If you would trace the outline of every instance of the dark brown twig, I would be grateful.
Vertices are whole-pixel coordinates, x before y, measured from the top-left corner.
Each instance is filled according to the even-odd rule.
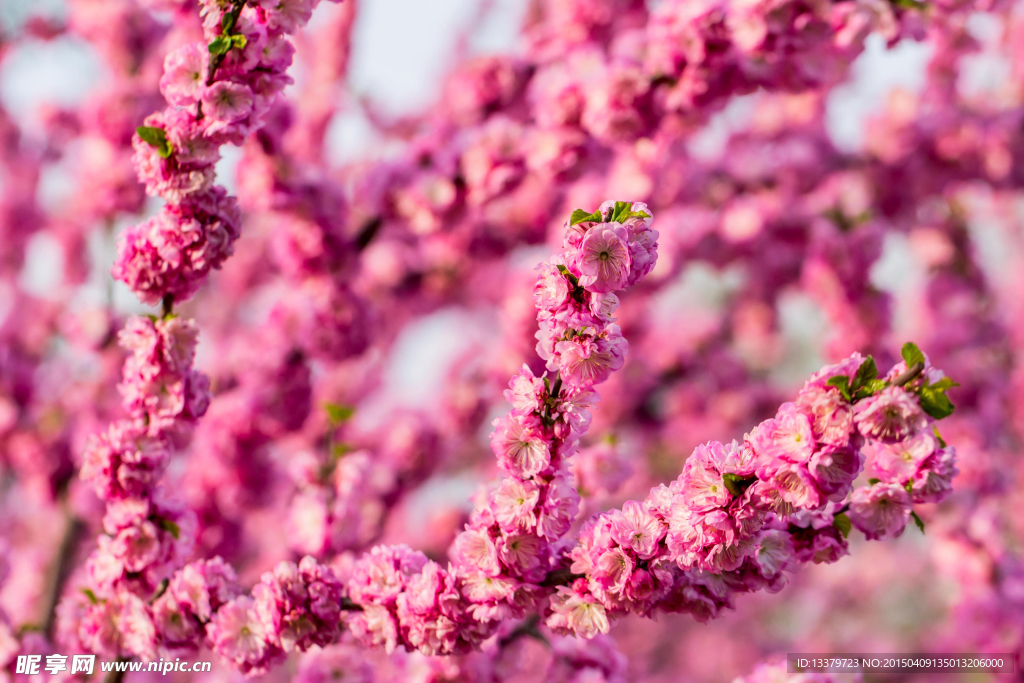
[[[909,367],[909,368],[903,373],[893,380],[892,385],[895,386],[903,386],[905,385],[917,377],[924,369],[924,364],[920,361]]]

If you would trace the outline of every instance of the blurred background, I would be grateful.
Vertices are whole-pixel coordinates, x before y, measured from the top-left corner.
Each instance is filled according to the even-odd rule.
[[[629,680],[719,682],[746,673],[764,657],[789,652],[1020,651],[1024,630],[1024,573],[1020,569],[1019,419],[1022,235],[1018,173],[952,179],[935,192],[915,189],[928,170],[901,162],[926,148],[900,126],[932,141],[954,117],[994,114],[1016,131],[1020,92],[1004,95],[1019,78],[1019,10],[965,12],[961,31],[979,46],[960,59],[955,90],[965,103],[992,102],[991,110],[956,102],[933,122],[924,98],[936,43],[868,35],[847,76],[817,100],[758,92],[736,96],[681,136],[679,146],[628,165],[595,179],[574,175],[555,207],[646,186],[665,242],[651,288],[623,301],[623,327],[631,342],[630,363],[606,389],[577,475],[594,483],[585,511],[606,509],[674,477],[694,444],[741,437],[822,365],[868,345],[883,366],[910,337],[965,386],[952,398],[961,407],[945,437],[961,451],[959,494],[948,503],[923,510],[927,527],[881,543],[851,539],[851,555],[834,564],[804,567],[780,594],[741,595],[736,609],[704,625],[687,615],[624,620],[611,633],[628,660]],[[533,357],[532,267],[558,247],[562,217],[513,214],[511,227],[466,209],[436,210],[426,228],[416,221],[429,193],[407,179],[425,165],[459,164],[438,154],[423,164],[415,151],[445,147],[424,131],[423,112],[447,111],[453,69],[488,56],[520,54],[533,0],[364,0],[358,4],[343,86],[318,90],[328,100],[322,157],[303,184],[343,188],[338,231],[350,236],[364,230],[381,205],[393,209],[350,286],[374,311],[363,316],[330,298],[331,317],[292,294],[310,286],[287,269],[296,247],[273,236],[302,232],[284,209],[259,203],[267,150],[227,147],[217,168],[218,181],[242,197],[247,223],[235,256],[186,310],[202,328],[198,366],[213,377],[214,401],[195,438],[168,474],[200,517],[198,553],[225,555],[250,582],[275,560],[311,551],[342,565],[374,542],[408,542],[438,559],[470,509],[475,490],[497,476],[487,442],[491,419],[508,409],[500,395],[510,373]],[[115,386],[122,357],[111,340],[127,314],[153,311],[109,275],[119,233],[161,207],[149,197],[135,213],[110,211],[66,241],[62,226],[88,193],[81,159],[97,159],[85,135],[71,140],[27,182],[15,160],[4,168],[6,187],[29,186],[42,212],[57,218],[27,236],[14,287],[0,289],[0,314],[38,389],[22,408],[21,427],[0,430],[6,454],[3,536],[17,554],[0,600],[12,623],[27,623],[46,601],[45,573],[70,513],[96,526],[97,503],[73,484],[81,445],[116,412]],[[0,0],[5,53],[0,66],[0,103],[29,146],[62,133],[59,112],[85,107],[114,80],[110,59],[79,31],[46,35],[45,24],[66,24],[70,10],[61,0]],[[289,98],[315,101],[317,38],[340,25],[337,5],[322,3],[301,40]],[[447,680],[415,656],[365,655],[394,680]],[[726,216],[745,199],[764,203],[764,242],[731,234]],[[306,480],[336,445],[346,453],[330,495],[350,506],[324,513],[323,491]],[[875,211],[863,224],[820,227],[818,200]],[[538,680],[546,650],[528,639],[511,674],[509,680]],[[319,355],[302,343],[342,318],[347,326],[328,341],[347,350]],[[793,232],[795,260],[758,279],[764,255],[780,253]],[[436,134],[462,154],[476,120]],[[340,426],[323,413],[324,404],[356,405],[355,416]],[[279,321],[293,339],[255,334],[266,320]],[[473,246],[444,238],[449,218],[459,239],[474,222]],[[539,192],[524,180],[514,200],[527,203]],[[269,678],[286,680],[307,664],[293,664]],[[913,206],[893,209],[905,183]],[[973,174],[954,152],[942,162]],[[997,677],[943,676],[946,681],[1004,680]],[[660,187],[674,184],[674,194],[657,206]],[[1019,163],[1015,138],[1005,143],[1014,167]],[[68,276],[70,254],[79,256],[77,280]],[[936,196],[965,209],[935,210]],[[41,475],[25,462],[56,462]],[[108,164],[132,172],[126,156]],[[234,675],[218,669],[210,680],[231,680]],[[934,681],[904,676],[867,680]]]

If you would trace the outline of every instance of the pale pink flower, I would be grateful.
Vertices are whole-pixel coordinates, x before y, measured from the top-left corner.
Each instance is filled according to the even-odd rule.
[[[521,371],[510,380],[509,389],[504,390],[504,396],[507,401],[512,404],[513,410],[523,414],[531,413],[539,410],[546,390],[543,379],[536,377],[528,366],[524,364]]]
[[[617,510],[612,513],[612,536],[620,545],[633,551],[642,559],[650,559],[657,554],[659,541],[665,536],[667,529],[661,521],[647,510],[638,501],[627,501],[621,510]]]
[[[568,302],[569,295],[569,284],[565,276],[557,269],[557,264],[549,263],[542,263],[537,268],[539,275],[533,293],[535,304],[538,310],[557,310]]]
[[[816,441],[813,435],[810,420],[791,403],[787,403],[780,407],[777,417],[760,423],[747,438],[751,446],[759,457],[773,460],[779,458],[798,463],[806,462],[810,458],[816,447]]]
[[[927,423],[927,418],[922,410],[916,397],[900,387],[887,387],[878,394],[858,402],[854,408],[854,421],[860,433],[869,438],[890,443],[900,441],[915,432],[924,428]]]
[[[880,482],[868,487],[859,487],[854,491],[850,500],[849,517],[854,526],[861,530],[869,540],[885,537],[896,537],[902,533],[910,519],[911,507],[910,497],[904,487],[897,483]]]
[[[582,638],[591,638],[600,633],[608,633],[610,626],[605,607],[590,595],[581,595],[561,585],[557,593],[551,597],[550,605],[552,613],[547,620],[547,625],[558,632],[571,632]]]
[[[511,574],[521,576],[529,576],[531,572],[539,567],[543,558],[542,554],[546,547],[544,540],[533,534],[515,534],[507,536],[499,542],[498,547],[499,556],[502,562],[509,570]]]
[[[498,560],[497,548],[494,541],[486,530],[479,529],[467,529],[459,534],[453,545],[453,555],[460,565],[473,568],[488,576],[498,576],[501,572],[501,566]]]
[[[759,488],[758,494],[763,497],[770,497],[777,495],[780,501],[796,508],[815,509],[821,504],[821,499],[816,487],[814,480],[804,465],[777,461],[767,466],[764,470],[759,471],[758,476],[762,481],[757,484],[765,484],[766,488]],[[775,508],[779,511],[785,510],[776,504]]]
[[[230,661],[246,670],[258,671],[270,647],[264,627],[255,612],[253,600],[246,595],[232,600],[220,608],[206,627],[207,638],[212,649]]]
[[[555,349],[559,357],[557,367],[561,373],[563,381],[575,387],[588,388],[605,381],[612,372],[621,368],[629,343],[621,336],[617,325],[610,325],[605,336],[594,338],[584,336],[556,343]]]
[[[904,484],[914,477],[920,467],[938,447],[937,440],[929,433],[922,431],[894,443],[873,442],[864,449],[868,459],[870,470],[882,480]]]
[[[511,478],[506,478],[494,494],[494,518],[504,530],[513,531],[517,529],[530,530],[536,525],[536,516],[535,509],[539,501],[540,489],[536,484],[530,481],[522,481]]]
[[[491,436],[491,446],[500,463],[510,472],[521,477],[531,477],[546,469],[551,462],[550,443],[542,434],[540,420],[531,416],[520,416],[513,413],[494,421],[495,430]]]
[[[249,87],[243,84],[226,81],[218,81],[206,89],[202,99],[204,116],[217,124],[208,128],[211,133],[221,131],[229,125],[237,123],[245,119],[253,111],[254,96]]]
[[[848,443],[853,427],[853,414],[852,407],[842,397],[838,390],[834,388],[811,387],[801,391],[796,404],[810,417],[814,436],[818,441],[834,445],[844,445]]]
[[[166,55],[164,62],[164,71],[160,81],[160,90],[170,104],[185,107],[192,105],[202,97],[208,75],[209,51],[196,43],[188,43]]]
[[[578,264],[581,275],[579,283],[588,290],[597,293],[611,292],[625,288],[628,279],[631,261],[625,228],[620,223],[601,223],[593,226],[586,233],[580,248]]]
[[[593,563],[592,571],[588,572],[589,578],[596,582],[603,590],[618,594],[622,593],[630,579],[635,565],[634,560],[620,547],[614,547],[601,553]]]

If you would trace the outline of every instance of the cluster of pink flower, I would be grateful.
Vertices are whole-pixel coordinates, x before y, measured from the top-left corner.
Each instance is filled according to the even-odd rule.
[[[167,203],[157,216],[128,230],[121,237],[113,273],[147,303],[156,303],[169,296],[178,303],[191,297],[211,269],[220,268],[240,234],[240,219],[236,200],[213,184],[220,146],[228,143],[241,144],[258,128],[291,79],[286,73],[295,51],[287,36],[308,21],[317,0],[283,3],[273,0],[249,3],[244,0],[208,0],[202,3],[204,42],[187,44],[167,55],[160,87],[169,107],[147,118],[133,139],[135,166],[148,194],[162,197]]]
[[[906,363],[877,381],[894,385],[859,397],[857,356],[837,384],[822,376],[740,443],[697,447],[678,481],[585,527],[581,541],[596,552],[590,577],[573,577],[565,542],[576,508],[605,502],[577,498],[566,465],[595,399],[583,386],[620,368],[593,414],[594,431],[618,437],[635,470],[628,495],[637,499],[713,433],[738,435],[777,404],[784,297],[796,290],[822,307],[833,335],[823,352],[837,359],[859,348],[885,358],[893,300],[867,277],[892,233],[927,251],[927,298],[915,308],[935,328],[926,348],[962,381],[957,419],[942,430],[963,452],[969,516],[964,501],[917,508],[930,525],[924,544],[893,545],[889,558],[909,545],[933,548],[964,586],[962,608],[986,648],[1019,641],[1019,560],[998,542],[990,508],[1014,509],[1012,459],[998,464],[999,444],[1016,442],[1008,400],[1015,348],[1001,322],[1006,302],[986,290],[968,238],[935,217],[965,198],[953,183],[981,181],[986,190],[1019,187],[1019,105],[984,113],[924,94],[924,116],[896,109],[862,154],[835,151],[823,126],[825,96],[873,30],[891,40],[928,31],[946,89],[988,16],[960,21],[982,3],[697,3],[668,0],[649,9],[641,0],[538,0],[526,26],[524,55],[478,59],[461,71],[403,159],[338,172],[323,165],[323,135],[335,90],[348,42],[319,21],[317,42],[293,110],[263,100],[262,63],[273,63],[284,15],[304,21],[313,2],[220,2],[203,25],[189,0],[70,0],[69,32],[85,36],[116,67],[113,87],[81,112],[48,113],[45,151],[2,114],[2,166],[14,179],[0,198],[0,294],[16,292],[12,307],[0,305],[0,453],[16,484],[3,502],[13,519],[0,532],[16,549],[0,621],[0,667],[15,652],[50,652],[28,625],[36,591],[30,577],[52,563],[58,575],[77,554],[40,552],[23,529],[58,526],[65,513],[105,532],[83,573],[66,582],[64,617],[55,644],[144,659],[206,644],[243,672],[262,672],[288,652],[337,637],[336,604],[363,641],[443,653],[481,646],[465,658],[366,654],[347,641],[300,659],[301,680],[321,680],[337,672],[385,681],[388,662],[407,667],[394,680],[501,680],[492,652],[537,619],[513,620],[534,610],[588,635],[622,612],[689,611],[702,620],[715,615],[741,590],[780,588],[797,562],[830,562],[845,553],[848,524],[877,539],[899,534],[916,506],[946,497],[954,454],[919,416],[921,405],[941,415],[944,381],[933,369],[897,387]],[[198,522],[159,493],[160,473],[206,407],[206,379],[169,349],[195,328],[173,318],[131,321],[121,394],[128,414],[85,449],[81,475],[109,504],[106,518],[73,477],[81,437],[116,411],[117,316],[42,302],[15,284],[33,231],[64,246],[67,284],[82,284],[93,225],[141,208],[143,194],[126,161],[136,124],[152,109],[164,49],[190,41],[169,58],[161,87],[171,106],[135,132],[136,165],[148,190],[168,202],[157,218],[126,233],[117,271],[148,303],[184,301],[233,248],[242,217],[212,176],[220,145],[252,132],[238,176],[248,238],[214,294],[196,300],[216,396],[176,477]],[[461,385],[458,435],[393,413],[376,430],[325,422],[313,405],[350,403],[360,419],[397,332],[414,318],[451,302],[470,310],[505,307],[513,328],[487,348],[489,366],[455,363],[481,385]],[[498,423],[493,444],[507,478],[481,500],[446,569],[433,561],[464,519],[459,508],[414,549],[386,546],[355,562],[349,551],[408,538],[401,497],[435,473],[434,485],[494,462],[475,441],[484,414],[523,359],[530,363],[507,391],[514,410]],[[606,206],[569,230],[570,255],[543,267],[540,345],[548,381],[532,354],[535,313],[515,271],[521,245],[542,239],[555,209],[622,193],[647,201],[659,213],[660,267],[616,312],[616,290],[650,267],[654,244],[646,220]],[[795,97],[756,95],[750,133],[732,135],[721,161],[697,161],[686,150],[696,128],[737,93],[809,88]],[[610,637],[558,638],[529,633],[552,644],[552,680],[617,680],[625,674]],[[745,278],[720,311],[662,310],[674,287],[708,265]],[[37,175],[75,158],[80,141],[86,152],[70,216],[45,217],[37,205]],[[227,563],[213,558],[182,567],[195,536],[195,558],[222,553],[247,577],[277,563],[286,547],[336,567],[339,580],[311,559],[281,566],[244,597]],[[603,476],[608,448],[584,442],[574,464],[578,494],[612,488],[626,475]],[[847,564],[860,580],[815,596],[868,604],[877,545]],[[52,382],[69,358],[44,351],[55,337],[104,364],[94,379]],[[617,631],[614,640],[651,637],[652,645],[697,641],[685,619]],[[365,312],[386,311],[383,334],[368,334]],[[256,68],[243,74],[248,44],[265,40]],[[759,633],[757,616],[729,624],[745,635]],[[358,182],[347,214],[341,178]],[[631,338],[629,361],[613,313]],[[26,496],[45,503],[14,515]],[[753,637],[745,649],[775,647]],[[862,467],[867,485],[851,488]]]
[[[613,292],[638,282],[655,264],[658,233],[650,228],[652,217],[644,204],[608,201],[593,214],[578,210],[567,223],[564,252],[541,265],[534,296],[540,324],[537,348],[553,375],[536,377],[527,366],[511,380],[505,395],[514,408],[503,418],[496,419],[490,445],[507,477],[481,501],[452,546],[453,563],[447,570],[409,547],[378,547],[357,563],[350,583],[352,600],[364,610],[347,615],[348,626],[365,642],[393,649],[398,643],[431,654],[448,654],[467,650],[491,634],[503,621],[521,616],[549,591],[548,575],[558,567],[557,543],[571,527],[578,511],[579,496],[572,484],[567,462],[591,423],[588,407],[598,399],[592,388],[622,366],[627,345],[612,317],[619,301]]]
[[[586,636],[608,631],[610,619],[623,614],[683,611],[705,619],[731,603],[732,594],[762,589],[777,590],[784,584],[783,571],[803,562],[833,562],[847,553],[846,536],[853,524],[869,539],[900,535],[912,517],[912,502],[937,502],[950,492],[956,451],[941,441],[934,421],[953,412],[945,391],[955,384],[932,366],[916,346],[908,343],[903,350],[904,360],[880,379],[873,359],[858,354],[818,372],[805,385],[795,402],[783,404],[774,418],[762,422],[740,443],[699,445],[673,483],[656,487],[643,502],[630,501],[585,523],[578,544],[570,553],[573,573],[581,576],[569,587],[559,587],[547,624],[553,628]],[[866,449],[871,449],[873,465],[887,480],[870,479],[868,486],[852,488],[863,467]]]
[[[171,450],[189,430],[189,426],[205,413],[209,400],[208,378],[191,368],[198,334],[194,324],[173,316],[163,319],[133,318],[120,334],[121,345],[131,353],[126,359],[120,389],[128,418],[112,423],[105,433],[94,436],[86,447],[80,475],[108,505],[103,522],[104,532],[88,564],[94,588],[104,597],[123,588],[149,594],[188,558],[191,551],[194,516],[165,500],[158,485]],[[90,608],[98,611],[107,608],[95,603]],[[99,651],[112,651],[105,642]]]
[[[298,566],[286,562],[264,577],[251,598],[228,599],[237,594],[232,570],[218,560],[197,562],[172,575],[191,555],[196,530],[194,513],[166,500],[159,483],[171,450],[187,442],[196,420],[205,413],[210,401],[209,378],[192,368],[198,334],[195,324],[171,314],[172,305],[193,295],[211,268],[220,267],[240,233],[238,203],[212,182],[220,144],[243,142],[261,122],[290,79],[285,73],[294,51],[286,35],[309,19],[315,2],[252,4],[239,1],[205,3],[202,11],[207,44],[190,44],[167,56],[161,88],[170,106],[147,120],[134,137],[136,168],[149,193],[160,195],[167,203],[157,217],[124,233],[113,274],[128,283],[145,303],[163,302],[163,317],[132,317],[118,338],[128,353],[119,387],[128,419],[117,421],[87,445],[81,475],[107,504],[99,544],[86,562],[90,587],[84,594],[64,599],[61,627],[68,640],[96,653],[152,658],[159,647],[197,646],[204,632],[209,644],[248,670],[257,670],[293,649],[330,642],[337,630],[341,588],[332,571],[309,557]],[[261,627],[258,652],[247,649],[238,656],[238,628],[247,628],[246,616],[258,615]]]

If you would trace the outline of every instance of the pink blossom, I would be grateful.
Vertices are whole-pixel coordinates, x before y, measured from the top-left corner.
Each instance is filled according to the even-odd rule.
[[[164,62],[164,71],[160,81],[160,90],[169,103],[183,107],[191,106],[201,98],[205,87],[208,72],[209,52],[194,43],[189,43],[166,55]]]
[[[611,292],[625,288],[628,279],[631,260],[626,231],[620,223],[603,223],[594,226],[587,231],[580,248],[579,267],[581,274],[579,281],[582,286],[594,293]]]
[[[502,466],[511,472],[523,477],[529,477],[539,473],[549,466],[551,458],[549,441],[543,435],[539,419],[531,416],[522,416],[511,414],[503,418],[496,419],[494,423],[495,429],[491,436],[491,447]]]
[[[635,501],[627,501],[621,511],[616,511],[612,519],[611,533],[616,542],[633,551],[640,559],[649,559],[657,553],[660,540],[665,536],[666,530],[661,521],[651,514],[639,503]]]
[[[513,531],[517,529],[530,530],[536,525],[536,515],[535,510],[539,500],[540,490],[534,482],[511,479],[506,479],[494,494],[494,518],[506,531]]]
[[[551,599],[551,607],[552,613],[548,618],[546,623],[551,628],[559,632],[571,632],[580,637],[591,638],[600,633],[607,633],[610,627],[605,608],[595,599],[585,594],[580,594],[561,585],[558,591]]]
[[[531,413],[539,410],[546,391],[543,379],[535,377],[532,371],[524,364],[522,370],[509,381],[509,389],[505,390],[504,395],[507,401],[512,404],[513,410],[523,414]]]
[[[824,447],[814,454],[808,465],[808,470],[814,478],[818,489],[832,500],[838,500],[844,497],[848,491],[850,486],[863,467],[864,457],[861,453],[850,448],[832,447]]]
[[[538,309],[557,310],[568,302],[569,295],[569,284],[566,278],[558,269],[557,264],[543,263],[536,268],[540,274],[534,289],[534,300]]]
[[[282,30],[288,33],[292,33],[298,28],[306,24],[309,20],[315,3],[310,0],[259,0],[259,5],[266,10],[269,28]]]
[[[211,648],[226,659],[232,662],[244,672],[260,673],[281,656],[267,640],[267,633],[256,613],[254,601],[247,595],[231,600],[219,609],[206,627],[207,637]]]
[[[619,332],[617,325],[609,325],[608,336],[595,338],[581,337],[556,343],[555,348],[558,354],[557,369],[561,372],[563,380],[575,387],[588,388],[605,381],[612,372],[619,369],[622,365],[628,344]]]
[[[362,604],[393,604],[405,586],[409,578],[423,567],[427,561],[426,556],[406,546],[376,546],[357,563],[348,582],[350,597]]]
[[[834,388],[811,387],[801,392],[797,399],[797,404],[804,413],[810,417],[814,436],[818,441],[839,446],[846,444],[853,429],[853,415],[852,406],[843,400],[838,390]]]
[[[225,81],[218,81],[204,90],[202,99],[203,111],[211,122],[207,127],[207,131],[212,134],[226,130],[230,126],[246,119],[253,110],[254,98],[252,90],[244,84]]]
[[[923,428],[926,421],[926,417],[914,395],[899,387],[887,387],[878,394],[859,402],[855,406],[854,420],[858,430],[866,437],[880,441],[892,443],[900,440]]]
[[[814,481],[805,465],[786,462],[773,462],[758,471],[758,476],[762,481],[757,484],[756,495],[766,500],[770,500],[777,496],[778,503],[768,505],[777,509],[780,503],[796,508],[815,509],[821,504],[821,498]]]
[[[901,534],[909,521],[911,509],[911,501],[907,492],[900,484],[880,482],[870,486],[857,488],[852,495],[850,502],[849,516],[852,523],[863,532],[868,539],[876,539],[884,536],[895,537]]]
[[[496,576],[500,574],[501,568],[498,559],[498,552],[494,541],[485,530],[468,529],[459,534],[453,546],[453,552],[459,563],[465,566],[474,568],[487,576]]]
[[[771,459],[781,458],[796,463],[806,462],[815,450],[816,444],[809,419],[790,402],[781,406],[775,419],[763,422],[749,435],[748,440],[755,452],[762,458]]]
[[[868,445],[865,450],[868,458],[870,470],[879,478],[893,483],[905,483],[915,476],[921,466],[939,447],[935,438],[926,432],[919,432],[896,443],[873,443]]]

